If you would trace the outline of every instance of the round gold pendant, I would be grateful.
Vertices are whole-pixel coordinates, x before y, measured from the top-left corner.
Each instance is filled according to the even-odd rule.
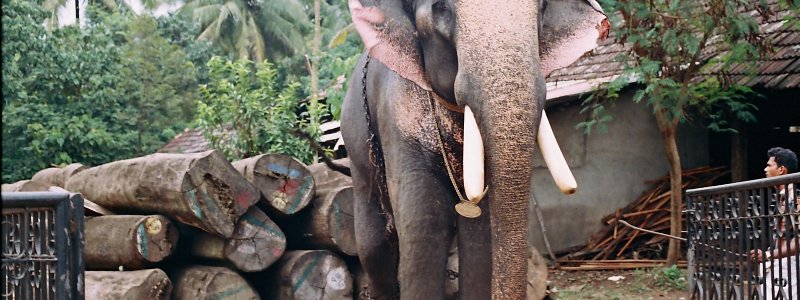
[[[455,209],[459,215],[469,218],[475,218],[481,215],[481,209],[475,204],[471,202],[462,202],[455,205]]]

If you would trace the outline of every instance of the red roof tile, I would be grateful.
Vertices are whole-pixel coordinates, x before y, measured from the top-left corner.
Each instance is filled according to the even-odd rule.
[[[784,17],[789,16],[792,11],[779,11],[767,20],[762,20],[761,28],[768,36],[775,50],[758,61],[754,69],[749,63],[739,63],[725,67],[721,62],[716,64],[707,66],[699,76],[712,76],[719,75],[724,71],[725,75],[729,77],[731,82],[735,82],[753,87],[762,87],[778,89],[795,88],[800,87],[800,22],[796,18],[785,22]],[[616,57],[629,47],[616,42],[612,36],[605,40],[595,49],[587,53],[577,61],[569,66],[555,70],[546,78],[548,85],[548,99],[591,91],[592,86],[604,81],[609,81],[614,77],[621,74],[624,64]],[[701,59],[706,60],[725,52],[717,44],[707,47]],[[563,86],[571,87],[571,93],[565,93]],[[580,84],[584,89],[574,88]],[[570,83],[560,84],[565,81]],[[553,92],[554,97],[549,96]]]

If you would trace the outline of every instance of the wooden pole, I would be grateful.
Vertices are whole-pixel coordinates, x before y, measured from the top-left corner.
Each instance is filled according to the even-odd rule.
[[[67,180],[72,176],[78,173],[89,168],[79,163],[73,163],[62,168],[56,167],[47,168],[40,171],[33,175],[31,179],[45,184],[49,186],[53,186],[64,187]]]
[[[165,300],[170,299],[172,288],[172,283],[165,273],[159,269],[147,269],[149,270],[127,271],[85,271],[85,283],[86,299],[118,299],[122,300],[161,299]]]
[[[173,279],[175,283],[175,287],[173,293],[173,299],[178,300],[213,299],[261,299],[252,287],[243,277],[233,270],[224,267],[202,266],[189,266],[177,273]]]
[[[96,270],[116,270],[120,266],[129,269],[141,269],[161,261],[172,253],[177,243],[179,235],[177,229],[168,218],[160,215],[141,216],[135,215],[113,215],[109,216],[90,217],[85,219],[85,244],[84,253],[86,268]]]
[[[290,156],[279,154],[263,154],[233,162],[233,167],[258,189],[266,201],[262,202],[269,208],[270,212],[274,211],[284,216],[292,215],[306,207],[315,195],[315,185],[314,180],[306,166]]]
[[[258,193],[252,185],[233,168],[220,152],[212,150],[200,153],[182,154],[158,153],[131,159],[113,162],[85,170],[72,176],[66,183],[66,189],[72,192],[78,192],[100,205],[118,213],[147,214],[162,214],[186,224],[192,225],[213,234],[224,237],[230,237],[233,232],[236,219],[258,200]]]
[[[233,234],[229,239],[223,239],[213,235],[202,233],[196,236],[190,248],[192,255],[219,260],[225,260],[231,263],[240,271],[249,272],[262,271],[271,265],[283,255],[286,248],[286,237],[280,228],[258,207],[254,206],[239,218]]]

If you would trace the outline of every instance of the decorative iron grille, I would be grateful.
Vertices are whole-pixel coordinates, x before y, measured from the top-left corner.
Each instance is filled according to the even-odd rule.
[[[773,299],[798,300],[800,268],[798,261],[800,257],[800,239],[798,235],[798,210],[797,200],[800,196],[800,173],[711,187],[687,190],[686,195],[690,287],[692,299]],[[753,258],[760,251],[773,253],[774,257],[761,262]]]
[[[83,198],[77,194],[42,192],[17,192],[9,193],[3,192],[2,197],[2,239],[0,246],[2,253],[2,267],[0,271],[3,281],[0,292],[1,299],[84,299],[83,226],[84,213],[83,208]]]

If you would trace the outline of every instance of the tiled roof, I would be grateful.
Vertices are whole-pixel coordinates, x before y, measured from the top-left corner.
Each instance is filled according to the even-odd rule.
[[[180,134],[157,150],[158,153],[194,153],[207,151],[211,148],[210,143],[204,136],[203,130],[199,128],[191,129],[186,128],[182,134]]]
[[[774,48],[773,52],[768,54],[756,64],[756,73],[747,70],[750,64],[745,63],[735,64],[723,69],[722,65],[711,66],[698,76],[719,75],[724,71],[726,78],[732,82],[753,87],[761,87],[775,89],[783,89],[800,87],[800,21],[795,17],[787,22],[784,17],[794,12],[784,10],[776,13],[768,19],[763,21],[760,26],[761,30],[767,34]],[[593,87],[602,82],[606,82],[621,74],[625,63],[617,57],[628,50],[628,46],[616,42],[612,35],[594,49],[569,66],[554,71],[546,78],[548,90],[548,100],[569,95],[575,95],[590,91]],[[706,59],[725,53],[713,47],[709,47],[709,51],[702,58]]]

